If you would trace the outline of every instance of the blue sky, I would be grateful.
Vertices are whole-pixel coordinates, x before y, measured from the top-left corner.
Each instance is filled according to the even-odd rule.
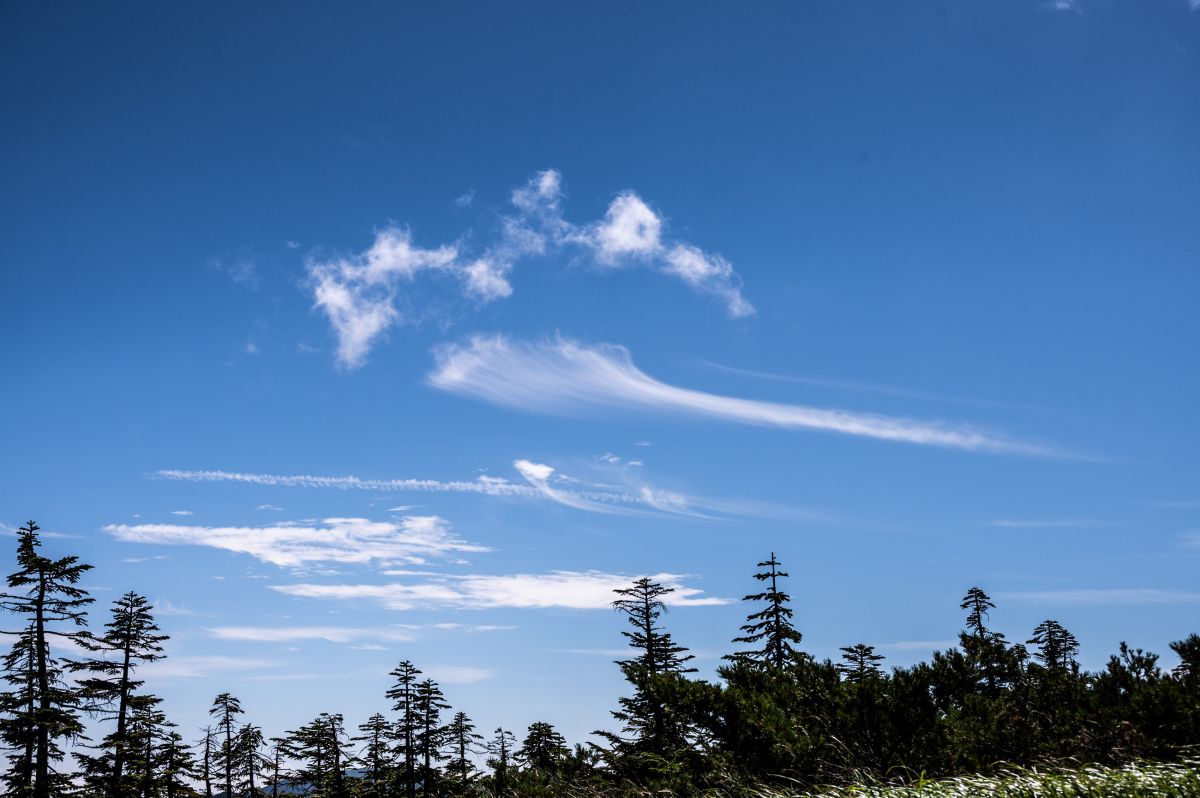
[[[186,729],[199,726],[213,694],[231,690],[272,734],[335,710],[356,724],[383,706],[388,670],[405,657],[443,682],[449,699],[487,729],[552,720],[574,741],[604,726],[619,694],[620,619],[606,607],[612,586],[648,573],[679,587],[667,624],[709,675],[742,621],[754,563],[775,550],[786,564],[805,648],[822,658],[863,640],[900,666],[926,657],[961,628],[958,597],[978,583],[998,600],[993,622],[1015,640],[1051,616],[1078,634],[1085,666],[1099,667],[1121,640],[1158,651],[1196,629],[1200,527],[1196,353],[1200,337],[1200,15],[1187,0],[978,0],[970,3],[562,4],[319,7],[6,4],[0,14],[0,169],[3,245],[0,519],[10,531],[30,516],[54,533],[46,549],[91,561],[97,616],[119,592],[134,589],[158,603],[171,657],[147,676]]]

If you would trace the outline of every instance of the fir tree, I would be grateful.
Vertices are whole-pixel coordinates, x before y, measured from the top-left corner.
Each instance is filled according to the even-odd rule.
[[[844,664],[838,666],[849,682],[860,683],[871,677],[880,675],[881,671],[877,663],[883,660],[883,656],[874,653],[874,647],[862,643],[842,648]]]
[[[112,798],[120,798],[129,791],[123,780],[129,745],[128,725],[131,702],[143,682],[134,678],[135,671],[140,664],[156,661],[164,657],[161,643],[169,638],[160,633],[151,613],[152,607],[144,597],[130,591],[113,603],[112,618],[97,641],[101,649],[114,655],[114,659],[90,661],[86,668],[92,675],[80,681],[86,692],[103,707],[112,708],[101,712],[101,717],[115,722],[115,729],[100,742],[100,748],[109,752],[111,761],[107,793]]]
[[[513,752],[516,745],[515,736],[510,732],[500,727],[495,730],[493,738],[488,742],[486,749],[489,755],[487,764],[493,771],[493,778],[494,793],[497,798],[503,798],[509,793],[510,779],[510,770]]]
[[[792,622],[793,610],[789,607],[790,596],[779,588],[779,581],[790,575],[780,569],[780,563],[772,551],[769,560],[757,563],[757,567],[768,569],[754,574],[754,579],[770,583],[765,591],[745,596],[742,600],[767,603],[762,610],[750,614],[741,629],[745,634],[733,640],[738,643],[757,644],[759,648],[737,653],[726,658],[738,661],[761,664],[781,672],[798,656],[795,647],[802,640],[802,635],[794,627]]]
[[[215,760],[223,775],[225,796],[233,796],[233,775],[238,765],[236,750],[234,744],[234,731],[237,724],[237,716],[243,713],[240,701],[229,693],[221,693],[214,700],[208,713],[216,719],[217,731],[221,736]]]
[[[554,775],[563,761],[570,753],[564,738],[551,724],[544,722],[535,722],[529,726],[526,737],[521,747],[515,754],[516,759],[530,769],[549,775]]]
[[[409,798],[414,798],[416,791],[416,754],[415,737],[420,724],[416,703],[416,694],[417,678],[421,673],[410,661],[404,660],[388,674],[396,680],[386,693],[386,697],[393,701],[393,710],[400,715],[397,725],[396,733],[399,751],[403,761],[402,773],[405,795]]]
[[[1065,670],[1075,664],[1074,656],[1078,649],[1078,640],[1055,620],[1047,620],[1036,626],[1032,638],[1026,643],[1039,647],[1034,656],[1048,670]]]
[[[0,607],[25,621],[20,632],[4,632],[18,638],[5,661],[5,682],[15,689],[4,694],[2,703],[14,713],[0,729],[5,745],[13,750],[6,782],[10,795],[48,798],[64,789],[68,779],[54,770],[53,764],[64,757],[58,742],[82,738],[84,729],[79,716],[82,698],[78,689],[63,680],[64,665],[52,654],[50,639],[69,642],[89,650],[95,647],[86,628],[86,609],[93,600],[78,584],[81,576],[92,568],[72,556],[52,560],[41,555],[37,524],[31,521],[18,530],[17,562],[20,569],[7,578],[8,591],[0,595]]]
[[[440,721],[442,711],[449,708],[440,688],[431,678],[418,683],[416,690],[416,709],[419,725],[415,740],[417,751],[422,761],[422,774],[423,792],[429,794],[436,777],[434,763],[444,759],[441,749],[445,732]]]
[[[391,760],[391,740],[393,736],[392,726],[382,714],[376,713],[368,718],[366,722],[357,727],[360,734],[351,740],[362,745],[362,751],[356,759],[364,769],[363,784],[363,794],[372,798],[379,798],[386,794]]]
[[[477,752],[478,746],[482,741],[483,737],[475,732],[475,726],[464,712],[457,712],[445,729],[447,740],[452,750],[452,754],[447,764],[447,771],[454,776],[454,787],[457,794],[465,795],[475,770],[469,755]]]
[[[994,609],[995,605],[984,591],[978,587],[971,587],[962,600],[959,608],[968,610],[967,627],[975,637],[982,638],[990,635],[984,624],[990,610]]]
[[[240,787],[251,796],[257,796],[256,777],[259,775],[263,761],[260,751],[265,741],[262,729],[252,724],[247,723],[240,728],[235,738],[234,749]]]
[[[637,752],[649,753],[660,757],[685,744],[686,729],[683,721],[665,701],[661,691],[663,678],[675,678],[696,670],[685,664],[693,658],[684,647],[677,645],[659,622],[665,607],[664,598],[675,590],[642,576],[629,587],[614,590],[621,597],[613,602],[614,608],[625,616],[633,630],[621,631],[637,654],[634,658],[616,662],[634,689],[634,696],[620,698],[621,709],[613,712],[613,716],[624,724],[624,731],[633,738],[628,741],[608,732],[597,732],[614,746],[614,751],[619,755]]]

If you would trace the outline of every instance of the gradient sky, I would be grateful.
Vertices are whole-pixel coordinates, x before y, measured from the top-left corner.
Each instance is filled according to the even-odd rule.
[[[1121,640],[1160,652],[1196,628],[1200,599],[1200,368],[1200,13],[1186,0],[996,0],[889,2],[353,5],[5,3],[0,9],[0,228],[2,232],[0,518],[8,532],[30,517],[50,531],[45,550],[91,561],[97,621],[120,591],[138,590],[158,605],[171,656],[146,674],[190,735],[216,692],[231,691],[272,735],[334,710],[355,725],[383,706],[389,668],[409,657],[485,729],[551,720],[573,741],[605,726],[624,686],[612,660],[623,644],[610,588],[647,573],[679,587],[666,623],[709,676],[744,618],[754,563],[775,550],[787,566],[804,648],[821,658],[862,640],[900,666],[948,645],[962,625],[959,596],[979,584],[998,601],[992,622],[1015,641],[1052,616],[1081,638],[1083,664],[1099,668]]]

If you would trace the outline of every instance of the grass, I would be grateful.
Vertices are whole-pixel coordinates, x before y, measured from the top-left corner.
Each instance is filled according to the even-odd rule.
[[[918,798],[958,798],[1093,798],[1141,798],[1145,796],[1170,796],[1174,798],[1200,798],[1200,760],[1188,760],[1181,763],[1139,763],[1117,768],[1089,766],[1077,770],[1021,769],[990,776],[969,776],[916,783],[902,786],[870,785],[839,787],[800,796],[771,792],[760,793],[760,798]]]

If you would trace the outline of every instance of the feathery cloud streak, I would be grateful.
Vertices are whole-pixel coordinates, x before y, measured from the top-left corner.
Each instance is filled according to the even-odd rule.
[[[353,600],[369,599],[393,610],[436,607],[476,609],[505,608],[542,608],[607,609],[612,606],[613,590],[626,587],[638,577],[592,571],[556,571],[545,574],[482,575],[448,575],[429,578],[422,582],[377,584],[300,584],[271,586],[273,590],[289,595],[307,598]],[[666,603],[676,606],[709,606],[729,603],[729,599],[702,595],[702,590],[682,584],[683,575],[664,573],[653,575],[652,579],[674,589]]]
[[[577,226],[564,218],[562,208],[564,193],[561,174],[552,168],[535,174],[526,184],[512,191],[510,199],[515,213],[502,217],[498,237],[476,254],[467,253],[460,243],[428,249],[415,244],[410,229],[392,226],[377,231],[372,245],[359,253],[307,258],[306,265],[315,304],[326,316],[337,339],[336,360],[347,369],[362,366],[375,342],[392,326],[412,320],[413,313],[401,311],[402,291],[423,276],[443,275],[457,281],[466,299],[482,304],[506,298],[514,292],[509,277],[517,261],[570,248],[590,254],[595,262],[607,268],[642,263],[683,282],[696,292],[715,297],[723,303],[731,319],[754,314],[754,307],[741,295],[741,279],[727,260],[687,242],[669,241],[663,237],[664,219],[633,191],[622,192],[612,201],[602,221]]]
[[[396,521],[381,522],[358,518],[328,518],[315,525],[285,523],[259,527],[217,527],[167,524],[109,524],[103,530],[125,542],[167,545],[200,545],[248,555],[266,563],[285,568],[300,568],[319,563],[363,564],[422,564],[429,559],[461,552],[487,552],[488,548],[468,543],[450,534],[449,523],[437,516],[408,516]]]
[[[444,345],[435,350],[436,368],[427,376],[430,384],[440,389],[511,407],[567,415],[595,408],[618,408],[690,415],[759,426],[820,430],[870,438],[965,450],[1038,455],[1052,455],[1049,449],[992,435],[969,427],[886,416],[738,398],[678,387],[656,380],[635,367],[627,348],[609,344],[590,346],[564,338],[536,343],[516,342],[499,335],[474,337],[465,345]]]

